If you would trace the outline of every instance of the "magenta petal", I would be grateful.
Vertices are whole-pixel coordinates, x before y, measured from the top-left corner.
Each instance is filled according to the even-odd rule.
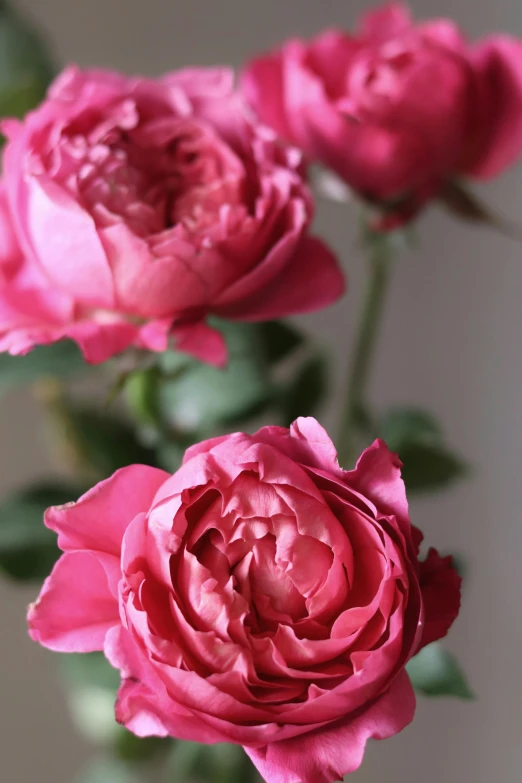
[[[93,320],[73,322],[70,326],[61,329],[61,336],[71,338],[77,342],[87,362],[93,364],[101,363],[120,353],[138,341],[138,329],[132,324],[125,321],[117,321],[110,323],[99,323]]]
[[[390,451],[383,440],[378,439],[365,450],[358,460],[355,469],[346,473],[346,482],[374,504],[382,513],[394,515],[399,522],[402,531],[410,540],[412,536],[405,486],[401,476],[401,470],[402,464],[397,454]]]
[[[156,672],[147,654],[141,650],[129,631],[120,626],[112,629],[107,635],[105,642],[105,654],[113,667],[120,669],[122,680],[116,703],[116,720],[139,737],[152,736],[173,736],[184,740],[212,743],[225,741],[226,737],[208,726],[189,710],[175,701]]]
[[[453,566],[451,556],[441,557],[435,548],[430,548],[426,559],[420,563],[420,583],[424,608],[425,623],[421,641],[421,648],[445,636],[456,618],[460,609],[461,591],[462,580]]]
[[[228,354],[225,341],[221,333],[217,330],[210,327],[204,321],[191,324],[173,326],[172,333],[174,337],[176,348],[180,351],[185,352],[189,354],[203,362],[219,367],[223,367],[226,363]]]
[[[412,25],[411,15],[406,4],[405,3],[389,3],[367,13],[361,20],[359,26],[360,33],[365,37],[376,40],[383,40],[404,34]]]
[[[287,140],[291,140],[292,134],[288,124],[286,113],[283,74],[282,54],[278,52],[273,54],[260,57],[251,61],[241,77],[241,88],[247,100],[262,117],[263,122]]]
[[[248,297],[217,309],[218,314],[228,318],[253,321],[277,318],[293,314],[304,313],[320,309],[333,303],[344,294],[346,286],[344,276],[336,257],[322,241],[314,237],[303,238],[284,270],[266,286]]]
[[[49,277],[62,289],[82,302],[91,304],[96,307],[112,307],[114,303],[113,279],[107,258],[92,218],[64,189],[49,179],[30,177],[28,181],[27,221],[32,243],[40,261]]]
[[[58,533],[58,544],[62,550],[67,551],[79,549],[98,551],[120,557],[123,534],[136,515],[149,510],[156,492],[169,476],[165,471],[144,465],[131,465],[117,471],[109,478],[101,482],[82,496],[77,502],[54,507],[47,510],[45,517],[45,525]]]
[[[522,42],[506,36],[494,36],[476,48],[474,55],[474,67],[478,92],[483,104],[478,118],[479,132],[483,132],[485,136],[483,144],[475,159],[467,169],[470,174],[484,179],[497,175],[516,160],[522,152]]]
[[[52,650],[62,652],[88,652],[102,650],[107,630],[120,623],[118,603],[109,586],[109,576],[103,562],[95,555],[88,552],[71,552],[63,555],[56,564],[51,574],[47,579],[36,602],[30,605],[28,613],[29,632],[32,639]],[[114,558],[116,566],[119,562]]]
[[[351,717],[310,733],[271,744],[263,748],[244,748],[267,783],[334,783],[358,768],[362,762],[367,739],[384,739],[397,734],[412,721],[415,709],[415,696],[407,674],[403,671],[388,690],[374,703],[355,717]]]

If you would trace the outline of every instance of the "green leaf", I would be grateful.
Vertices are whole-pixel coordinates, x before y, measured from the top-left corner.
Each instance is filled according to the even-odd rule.
[[[425,648],[407,664],[407,670],[415,690],[427,696],[452,696],[462,699],[472,699],[476,697],[470,687],[468,682],[455,657],[445,650],[437,643],[432,643]]]
[[[168,749],[168,742],[159,738],[140,738],[133,735],[116,722],[114,712],[115,701],[120,682],[120,673],[112,667],[102,653],[95,652],[86,654],[70,654],[59,656],[67,688],[69,707],[78,731],[91,742],[108,747],[122,760],[136,762],[147,761]]]
[[[76,374],[88,367],[85,362],[79,348],[72,341],[64,340],[48,346],[39,346],[25,356],[12,356],[6,353],[0,354],[0,390],[5,390],[20,385],[28,385],[42,378],[50,378],[56,376],[64,377]]]
[[[142,426],[155,428],[159,424],[160,414],[158,397],[159,381],[159,375],[155,368],[148,369],[131,373],[126,380],[124,387],[128,406],[133,416]]]
[[[190,783],[201,780],[211,780],[215,783],[230,783],[236,781],[243,783],[257,783],[260,779],[252,763],[242,748],[238,745],[221,743],[213,745],[200,745],[192,742],[176,741],[168,763],[166,779],[171,779],[177,783]]]
[[[304,335],[287,322],[279,321],[268,321],[258,325],[264,349],[265,357],[269,363],[274,364],[282,360],[302,346],[305,340]]]
[[[182,441],[178,442],[172,441],[165,441],[158,444],[157,452],[158,466],[172,473],[176,472],[181,466],[185,451],[189,444]]]
[[[327,362],[324,356],[316,355],[307,359],[298,369],[295,375],[284,391],[281,403],[285,425],[288,425],[298,417],[314,415],[322,402],[327,391]]]
[[[448,180],[438,194],[439,202],[451,213],[456,217],[474,223],[487,225],[514,239],[520,240],[522,236],[522,228],[494,212],[489,206],[482,202],[478,196],[468,189],[463,183],[456,180]]]
[[[139,776],[136,775],[130,766],[121,761],[113,759],[98,759],[75,779],[75,783],[141,783]]]
[[[140,738],[125,729],[121,729],[118,734],[114,751],[119,758],[129,763],[137,764],[149,762],[153,759],[163,756],[168,750],[172,742],[168,739],[157,737],[148,737]]]
[[[438,442],[442,439],[441,428],[433,415],[418,408],[398,408],[389,412],[383,417],[379,429],[379,434],[385,441],[390,449],[398,452],[402,445],[411,441],[427,443]]]
[[[165,779],[170,780],[172,776],[173,783],[191,783],[195,778],[195,770],[201,771],[201,763],[205,761],[205,753],[208,746],[201,745],[195,742],[181,741],[176,741],[167,764]],[[206,772],[210,772],[212,770],[203,768],[203,778]]]
[[[15,492],[7,496],[0,504],[0,569],[9,576],[18,580],[40,580],[47,576],[60,554],[56,542],[56,534],[44,526],[43,519],[44,512],[49,506],[58,505],[77,499],[83,490],[69,485],[49,482]]]
[[[115,695],[120,683],[120,675],[118,670],[114,669],[101,652],[70,654],[60,656],[61,667],[66,681],[69,687],[95,686],[108,689]]]
[[[272,397],[272,390],[259,341],[259,333],[255,326],[247,324],[236,325],[220,321],[219,326],[225,336],[229,352],[229,360],[226,368],[219,369],[193,361],[190,365],[183,365],[183,371],[172,380],[160,382],[159,402],[162,415],[169,427],[178,433],[199,432],[207,433],[222,429],[223,423],[249,413],[253,408],[266,402]]]
[[[0,116],[23,116],[28,110],[33,108],[43,99],[48,85],[54,76],[54,68],[46,45],[41,35],[23,17],[18,14],[10,4],[4,2],[0,7]]]
[[[446,486],[464,476],[467,471],[467,467],[462,461],[443,446],[435,444],[410,443],[399,448],[398,453],[403,464],[402,475],[407,489],[412,492],[417,491],[432,491]]]
[[[120,468],[130,464],[141,463],[151,465],[155,464],[155,452],[140,442],[132,426],[122,419],[109,412],[103,413],[97,410],[84,408],[76,408],[68,404],[64,412],[65,428],[65,437],[70,439],[76,453],[82,457],[82,461],[103,477],[107,477]]]
[[[400,408],[391,411],[384,416],[378,429],[379,436],[383,438],[391,450],[397,453],[403,463],[402,475],[409,492],[431,491],[444,487],[465,475],[468,469],[465,463],[444,445],[441,428],[435,418],[431,414],[416,408]]]

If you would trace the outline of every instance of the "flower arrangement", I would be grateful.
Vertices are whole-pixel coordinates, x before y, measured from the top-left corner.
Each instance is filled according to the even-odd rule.
[[[0,505],[0,567],[7,578],[45,581],[27,616],[30,638],[59,654],[71,695],[72,720],[101,748],[100,760],[78,780],[87,783],[145,780],[153,770],[167,781],[334,783],[360,767],[369,741],[392,737],[414,718],[416,695],[473,698],[465,674],[442,643],[461,607],[461,577],[455,559],[423,545],[422,520],[410,520],[407,496],[441,489],[466,474],[466,465],[448,446],[434,416],[416,407],[374,411],[369,401],[372,362],[395,253],[405,245],[419,213],[437,200],[461,219],[512,230],[473,194],[467,181],[495,177],[522,155],[522,40],[501,34],[474,44],[447,18],[415,23],[405,6],[393,3],[366,14],[354,31],[328,30],[309,41],[293,39],[247,63],[238,78],[230,69],[188,67],[155,79],[69,66],[57,74],[39,37],[6,5],[0,16],[17,52],[28,51],[0,99],[4,143],[0,192],[0,375],[7,384],[30,384],[44,406],[69,477],[18,490]],[[326,241],[314,233],[314,193],[332,193],[360,212],[362,248],[367,256],[367,292],[355,334],[339,425],[329,436],[317,419],[331,389],[323,346],[286,318],[326,307],[346,295],[345,269]]]

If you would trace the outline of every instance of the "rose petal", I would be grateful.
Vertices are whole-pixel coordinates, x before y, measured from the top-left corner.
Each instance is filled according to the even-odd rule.
[[[462,580],[452,565],[452,556],[441,557],[435,548],[430,548],[426,559],[420,563],[420,582],[425,618],[425,624],[421,640],[421,648],[445,636],[456,618],[460,609],[461,589]]]
[[[266,287],[262,287],[252,295],[235,303],[217,308],[216,312],[224,317],[251,321],[272,319],[292,314],[304,313],[323,308],[333,303],[343,295],[346,287],[344,276],[339,266],[337,258],[321,240],[307,236],[301,241],[283,272]]]
[[[63,551],[82,549],[108,553],[120,558],[122,539],[125,531],[136,515],[149,510],[155,495],[162,484],[169,478],[169,474],[159,469],[143,465],[132,465],[118,470],[109,478],[101,482],[82,496],[77,502],[49,508],[45,516],[45,525],[58,533],[58,544]]]
[[[28,615],[29,631],[32,639],[52,650],[62,652],[88,652],[102,650],[107,631],[120,623],[117,599],[109,587],[110,577],[106,571],[110,568],[118,568],[118,562],[114,557],[114,563],[105,561],[105,566],[100,558],[90,552],[68,552],[59,559],[44,585],[37,601],[29,607]]]
[[[397,734],[412,721],[415,709],[415,697],[407,674],[402,672],[388,690],[377,701],[354,717],[349,717],[311,733],[271,744],[263,748],[244,748],[267,783],[332,783],[357,769],[362,761],[367,739],[384,739]]]

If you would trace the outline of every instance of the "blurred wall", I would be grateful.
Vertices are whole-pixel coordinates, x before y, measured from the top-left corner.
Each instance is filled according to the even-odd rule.
[[[398,260],[373,382],[376,404],[415,403],[434,409],[444,423],[448,439],[474,466],[473,478],[442,495],[413,502],[412,516],[435,545],[464,553],[470,562],[461,617],[447,643],[465,665],[480,700],[476,703],[420,702],[415,723],[391,742],[371,743],[363,767],[350,779],[357,783],[370,783],[385,778],[390,783],[492,783],[515,783],[522,778],[522,693],[520,667],[522,625],[520,621],[522,533],[520,510],[522,506],[522,309],[522,245],[487,230],[462,226],[434,209],[418,226],[419,248]],[[187,2],[159,0],[20,0],[20,6],[45,28],[60,60],[114,67],[153,74],[187,64],[240,63],[252,53],[293,34],[310,34],[332,24],[350,25],[368,3],[361,0],[194,0]],[[5,783],[69,783],[89,752],[70,728],[50,656],[26,638],[24,611],[35,592],[0,584],[2,643],[0,650],[0,752]],[[36,406],[27,396],[14,395],[0,405],[2,439],[0,481],[2,491],[46,472],[46,455]],[[303,320],[336,346],[340,366],[344,366],[346,345],[360,297],[364,261],[355,253],[355,225],[346,226],[346,208],[336,205],[320,209],[319,227],[341,251],[352,284],[348,299],[326,312]],[[499,28],[522,36],[522,7],[511,0],[413,0],[412,5],[418,16],[452,15],[474,36]],[[483,190],[491,205],[522,224],[522,168]]]

